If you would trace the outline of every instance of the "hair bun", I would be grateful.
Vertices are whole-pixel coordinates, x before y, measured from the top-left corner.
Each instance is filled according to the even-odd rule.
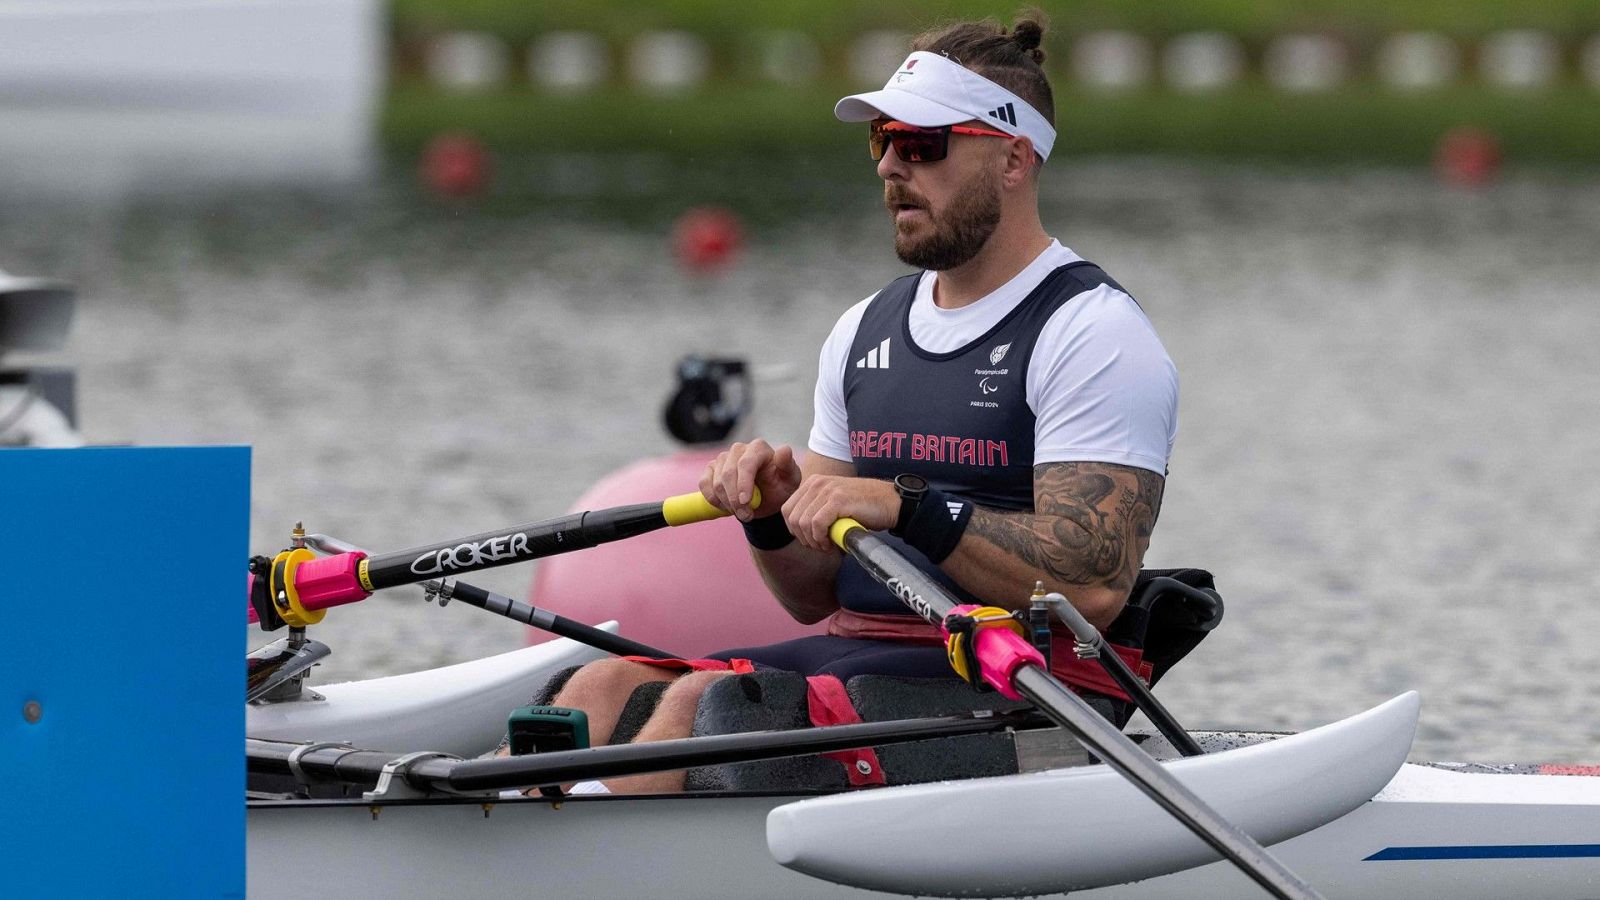
[[[1037,63],[1044,63],[1044,52],[1038,49],[1041,45],[1045,24],[1032,18],[1018,20],[1013,27],[1010,37],[1015,44],[1027,55]]]

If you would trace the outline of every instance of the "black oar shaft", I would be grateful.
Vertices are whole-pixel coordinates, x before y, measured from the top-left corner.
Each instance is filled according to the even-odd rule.
[[[754,761],[955,736],[1050,727],[1049,720],[1030,711],[984,715],[970,714],[781,731],[729,734],[476,760],[421,759],[406,769],[406,777],[415,787],[475,791],[553,785],[709,765]],[[301,771],[314,778],[363,785],[375,784],[384,766],[398,757],[391,752],[325,747],[301,753],[297,761]],[[288,760],[300,744],[246,738],[247,770],[263,774],[294,774]]]
[[[1005,714],[986,717],[968,715],[853,724],[794,730],[705,736],[581,750],[469,761],[454,770],[447,784],[455,790],[476,790],[522,785],[549,785],[700,766],[788,757],[970,734],[986,733],[1011,728],[1038,727],[1042,721],[1036,716]]]
[[[1168,773],[1133,742],[1037,665],[1027,664],[1013,674],[1013,687],[1088,748],[1269,892],[1283,900],[1313,900],[1321,896],[1268,853],[1258,842],[1224,819]],[[832,532],[834,539],[891,592],[924,619],[936,625],[960,603],[941,586],[902,557],[883,540],[851,520],[839,520]]]
[[[569,638],[619,656],[645,656],[653,658],[671,658],[673,654],[513,599],[463,582],[454,582],[449,587],[449,598],[561,636]]]
[[[1095,658],[1101,666],[1124,690],[1140,711],[1144,713],[1167,740],[1183,756],[1203,755],[1203,750],[1150,691],[1147,685],[1134,674],[1123,660],[1108,646],[1104,637],[1062,594],[1052,593],[1044,598],[1056,615],[1067,625],[1078,645],[1091,647]],[[1171,579],[1156,579],[1170,581],[1176,584],[1182,584]]]
[[[669,524],[658,502],[571,514],[555,519],[520,525],[445,542],[371,556],[362,564],[363,586],[370,591],[464,574],[587,548],[665,527]]]
[[[1319,897],[1312,887],[1285,867],[1250,836],[1226,820],[1164,770],[1160,764],[1133,744],[1128,738],[1040,667],[1030,665],[1019,669],[1012,679],[1017,690],[1109,765],[1130,780],[1141,791],[1273,895],[1284,900],[1306,900]]]
[[[1203,748],[1188,734],[1171,714],[1117,655],[1108,648],[1103,647],[1098,660],[1104,670],[1113,677],[1156,728],[1181,755],[1188,757],[1203,755]]]
[[[439,579],[422,582],[422,586],[430,596],[439,596],[441,604],[453,600],[577,641],[620,656],[647,656],[655,658],[672,658],[674,654],[602,630],[586,624],[478,587],[464,582]],[[306,535],[307,545],[326,553],[365,553],[359,547],[324,534]]]

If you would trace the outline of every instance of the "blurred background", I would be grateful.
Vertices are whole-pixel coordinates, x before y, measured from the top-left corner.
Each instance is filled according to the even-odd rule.
[[[818,347],[840,311],[900,274],[863,130],[832,119],[840,94],[882,86],[915,32],[950,18],[1014,14],[1005,2],[788,0],[770,3],[379,0],[0,0],[0,270],[0,420],[0,443],[242,443],[254,446],[253,551],[275,552],[294,523],[384,551],[557,515],[609,472],[679,448],[661,425],[679,359],[693,353],[749,361],[752,407],[732,433],[804,444]],[[1344,716],[1410,687],[1425,696],[1416,758],[1480,761],[1600,761],[1599,624],[1600,488],[1592,472],[1600,431],[1600,91],[1600,6],[1579,0],[1062,2],[1043,3],[1060,138],[1041,185],[1045,223],[1063,242],[1104,266],[1142,302],[1181,371],[1181,431],[1149,564],[1210,567],[1228,603],[1228,621],[1161,688],[1186,724],[1300,729]],[[407,590],[333,613],[313,633],[336,649],[322,681],[408,671],[516,648],[527,639],[516,626],[469,609],[435,609]],[[514,597],[528,597],[532,566],[472,579]]]

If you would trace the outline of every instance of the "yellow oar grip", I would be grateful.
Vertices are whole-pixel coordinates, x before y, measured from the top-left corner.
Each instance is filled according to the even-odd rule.
[[[667,498],[662,503],[662,515],[669,526],[675,526],[710,520],[730,515],[728,512],[714,507],[699,491]],[[754,488],[750,506],[753,508],[761,503],[761,496],[758,488]]]
[[[830,528],[829,534],[832,541],[842,549],[846,549],[845,538],[849,531],[859,528],[865,529],[860,523],[852,518],[846,517],[836,520]]]

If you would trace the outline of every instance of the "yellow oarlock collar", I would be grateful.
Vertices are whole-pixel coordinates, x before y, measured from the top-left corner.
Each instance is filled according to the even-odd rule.
[[[302,605],[295,586],[295,572],[300,565],[316,558],[309,549],[297,548],[279,553],[274,559],[270,568],[269,593],[279,615],[289,626],[302,627],[320,622],[325,616],[326,609],[306,610]]]
[[[974,630],[971,635],[975,638],[979,630],[990,627],[1007,627],[1023,638],[1027,639],[1027,633],[1022,623],[1015,618],[1011,611],[998,607],[989,606],[975,608],[961,615],[974,620]],[[974,678],[982,674],[969,672],[967,661],[968,654],[966,646],[967,634],[959,632],[951,632],[946,639],[947,657],[952,669],[962,678],[970,683],[974,683]]]

